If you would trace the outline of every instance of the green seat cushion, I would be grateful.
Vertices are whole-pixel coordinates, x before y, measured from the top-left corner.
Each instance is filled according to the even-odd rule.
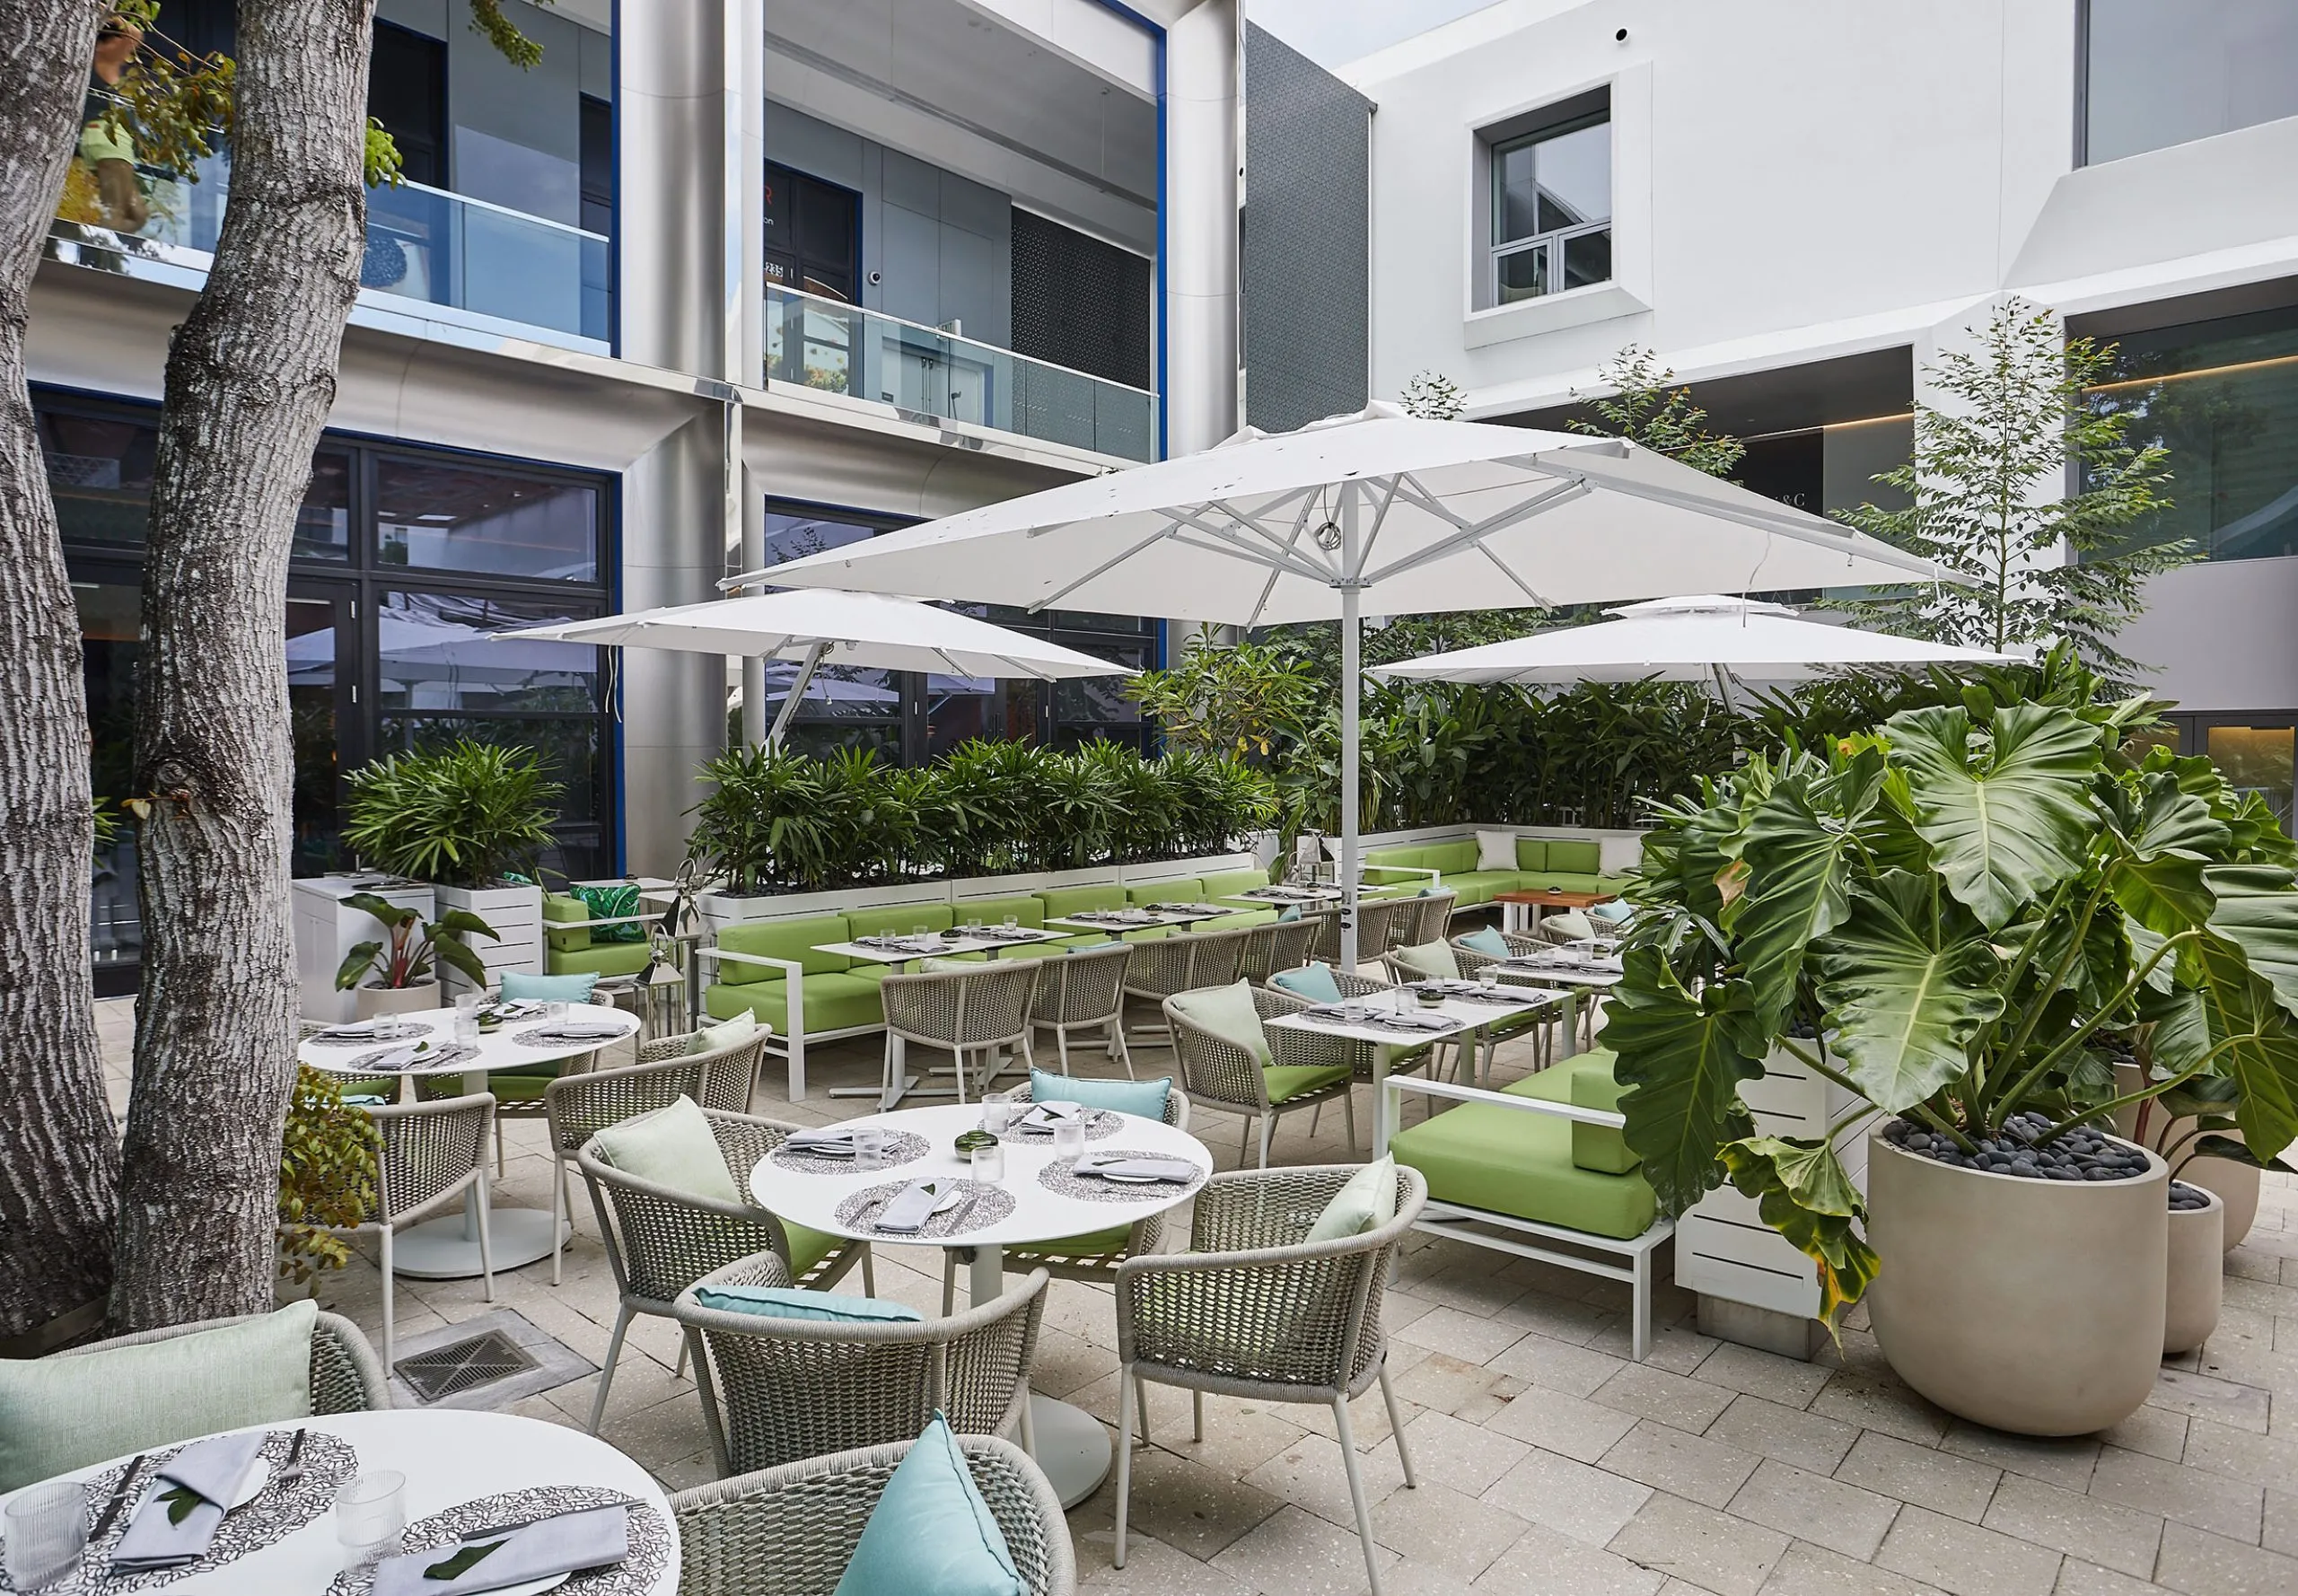
[[[637,883],[627,881],[599,884],[574,884],[569,893],[584,905],[592,919],[618,919],[642,912]],[[592,943],[645,943],[648,940],[646,925],[635,920],[590,928]]]
[[[1044,1256],[1079,1258],[1104,1257],[1122,1253],[1131,1239],[1131,1225],[1121,1225],[1102,1231],[1044,1241],[1034,1241],[1009,1248],[1009,1252]]]
[[[1421,976],[1445,979],[1457,978],[1460,973],[1457,960],[1450,943],[1441,941],[1397,949],[1394,956],[1398,964]]]
[[[306,1300],[243,1323],[222,1326],[153,1343],[34,1359],[0,1359],[0,1492],[10,1491],[86,1465],[227,1429],[259,1424],[296,1421],[311,1416],[310,1360],[317,1303]]]
[[[1658,1212],[1651,1188],[1640,1174],[1607,1174],[1578,1168],[1572,1160],[1571,1120],[1472,1101],[1394,1133],[1390,1148],[1399,1162],[1419,1170],[1428,1181],[1431,1198],[1625,1241],[1649,1230]],[[1505,1087],[1506,1095],[1568,1102],[1574,1075],[1590,1069],[1609,1076],[1611,1054],[1597,1050]]]
[[[956,924],[958,917],[947,903],[857,908],[845,913],[846,935],[836,939],[825,938],[817,940],[851,940],[864,936],[909,934],[921,925],[936,934]]]
[[[1553,889],[1568,891],[1592,892],[1610,890],[1602,879],[1590,873],[1551,871],[1519,873],[1520,890],[1540,891]]]
[[[750,1040],[757,1032],[757,1020],[752,1013],[746,1011],[716,1023],[706,1023],[698,1027],[689,1041],[687,1051],[690,1055],[703,1054]]]
[[[1067,1101],[1095,1108],[1160,1120],[1164,1117],[1172,1083],[1171,1076],[1149,1081],[1118,1081],[1065,1076],[1032,1067],[1031,1074],[1032,1101]]]
[[[798,962],[806,974],[845,973],[852,962],[843,955],[816,951],[817,945],[841,943],[849,938],[848,923],[844,916],[820,916],[789,920],[744,923],[722,928],[716,935],[717,945],[724,950]],[[720,982],[733,984],[783,978],[784,971],[769,967],[723,960],[707,961]]]
[[[546,971],[550,976],[591,975],[596,977],[634,975],[645,969],[651,956],[651,947],[645,942],[588,946],[579,950],[563,951],[554,946],[546,949]]]
[[[1579,1169],[1615,1175],[1625,1175],[1637,1167],[1641,1159],[1627,1146],[1621,1128],[1573,1121],[1571,1127],[1572,1159]],[[1568,1101],[1575,1107],[1617,1112],[1626,1088],[1616,1083],[1609,1070],[1590,1068],[1573,1071]]]
[[[1240,911],[1195,924],[1189,929],[1193,934],[1249,928],[1256,925],[1275,923],[1280,916],[1275,909],[1254,909]]]
[[[1272,1105],[1284,1103],[1295,1098],[1348,1080],[1351,1075],[1351,1067],[1345,1064],[1329,1065],[1266,1065],[1263,1070],[1267,1097]]]
[[[487,1090],[496,1100],[498,1104],[539,1102],[546,1100],[549,1084],[562,1074],[564,1065],[559,1063],[552,1062],[490,1072],[487,1076]],[[460,1095],[460,1078],[452,1083],[453,1090],[443,1092],[444,1096]]]
[[[1200,878],[1179,878],[1129,886],[1127,890],[1128,903],[1144,905],[1154,902],[1199,902],[1206,899],[1205,884]]]
[[[923,1315],[907,1304],[889,1300],[843,1295],[803,1289],[730,1285],[696,1289],[695,1299],[700,1306],[713,1311],[749,1314],[762,1318],[851,1324],[923,1322]]]
[[[1487,926],[1470,932],[1458,939],[1462,945],[1479,952],[1504,959],[1511,957],[1513,952],[1505,939],[1496,928]]]
[[[1262,1065],[1268,1065],[1273,1057],[1253,1001],[1250,983],[1241,979],[1232,985],[1204,988],[1179,994],[1170,999],[1174,1010],[1198,1028],[1249,1053]]]
[[[1199,880],[1208,900],[1217,901],[1246,891],[1267,887],[1270,881],[1268,872],[1258,869],[1237,870],[1206,873]]]
[[[541,912],[546,926],[547,947],[553,952],[576,952],[590,949],[593,940],[588,926],[578,924],[565,929],[548,929],[551,922],[579,922],[594,917],[585,903],[572,895],[546,894],[542,900]]]
[[[789,1267],[794,1277],[802,1277],[834,1250],[847,1244],[844,1238],[820,1232],[784,1220],[783,1223],[790,1250]]]
[[[1544,838],[1518,837],[1515,846],[1516,869],[1520,872],[1545,870],[1548,866],[1548,841]]]
[[[1469,873],[1478,871],[1479,861],[1479,848],[1474,839],[1465,841],[1436,844],[1424,847],[1422,863],[1442,872],[1447,883],[1454,873]]]
[[[599,978],[595,971],[558,975],[543,975],[507,969],[500,975],[500,996],[504,1002],[528,1001],[588,1003]]]
[[[809,1034],[882,1026],[883,1013],[877,982],[884,978],[883,966],[872,974],[864,972],[807,974],[802,983],[805,1028]],[[791,1036],[785,981],[732,985],[721,982],[705,989],[705,1010],[717,1019],[730,1019],[745,1011],[782,1036]]]
[[[1600,871],[1601,844],[1593,839],[1561,839],[1550,838],[1547,847],[1547,869],[1552,872],[1593,874]]]
[[[732,1204],[742,1200],[702,1109],[688,1098],[680,1096],[663,1108],[635,1116],[596,1132],[589,1144],[595,1153],[618,1171],[707,1201]]]
[[[954,919],[959,925],[978,918],[986,925],[1000,925],[1010,915],[1021,926],[1041,927],[1045,918],[1043,903],[1034,895],[1023,895],[965,900],[954,906]]]
[[[1515,871],[1473,871],[1458,875],[1447,874],[1443,881],[1443,889],[1455,891],[1460,899],[1455,908],[1466,908],[1488,902],[1499,892],[1514,890],[1521,875]]]
[[[1042,905],[1043,918],[1048,921],[1074,915],[1083,910],[1101,910],[1127,907],[1126,890],[1120,884],[1110,883],[1046,889],[1034,894]]]
[[[1383,1154],[1351,1177],[1325,1206],[1303,1239],[1308,1242],[1337,1240],[1365,1233],[1390,1222],[1397,1207],[1394,1157]]]
[[[1296,969],[1277,972],[1270,978],[1271,984],[1281,989],[1316,1003],[1338,1003],[1343,998],[1331,967],[1321,962],[1316,962]]]
[[[1026,1589],[1003,1534],[978,1490],[945,1420],[938,1412],[885,1484],[832,1595],[840,1596],[1022,1596]]]

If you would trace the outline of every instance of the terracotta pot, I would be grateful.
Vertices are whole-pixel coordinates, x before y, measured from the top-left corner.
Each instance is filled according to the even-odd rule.
[[[434,979],[398,988],[363,985],[355,990],[355,1017],[362,1021],[383,1015],[437,1009],[443,1005],[438,982]]]
[[[2149,1152],[2147,1173],[2132,1179],[2094,1182],[2038,1180],[1953,1167],[1898,1148],[1878,1128],[1870,1137],[1868,1237],[1882,1262],[1868,1297],[1873,1332],[1890,1366],[1916,1391],[1959,1416],[2019,1434],[2061,1435],[2093,1433],[2129,1417],[2153,1391],[2162,1353],[2169,1239],[2166,1163]]]
[[[2260,1172],[2257,1168],[2218,1158],[2197,1158],[2188,1162],[2178,1179],[2216,1194],[2224,1203],[2223,1250],[2230,1250],[2241,1242],[2253,1226],[2259,1203]],[[2165,1120],[2158,1107],[2148,1117],[2146,1142],[2156,1152],[2185,1136],[2194,1127],[2192,1119]],[[2137,1090],[2141,1080],[2135,1065],[2116,1066],[2118,1096]],[[2115,1115],[2117,1131],[2127,1137],[2134,1135],[2140,1105],[2129,1105]],[[2237,1141],[2242,1140],[2240,1131],[2223,1133]]]
[[[2222,1233],[2226,1210],[2223,1197],[2214,1190],[2210,1206],[2202,1209],[2170,1211],[2165,1323],[2163,1351],[2166,1355],[2188,1352],[2200,1346],[2213,1333],[2220,1315],[2223,1293],[2224,1245]],[[2191,1167],[2180,1179],[2192,1186]]]

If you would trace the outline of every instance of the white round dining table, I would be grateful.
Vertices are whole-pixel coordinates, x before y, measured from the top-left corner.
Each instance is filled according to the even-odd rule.
[[[305,1038],[299,1045],[299,1060],[317,1069],[347,1078],[460,1075],[464,1094],[486,1092],[487,1073],[586,1056],[636,1034],[641,1023],[636,1014],[600,1004],[571,1002],[562,1022],[541,1017],[508,1022],[479,1035],[477,1056],[432,1065],[416,1062],[390,1067],[358,1061],[419,1044],[425,1038],[346,1046]],[[418,1279],[478,1278],[481,1274],[475,1189],[460,1215],[423,1222],[399,1233],[394,1241],[394,1274]],[[548,1212],[495,1204],[489,1206],[489,1236],[496,1271],[513,1268],[548,1257],[573,1228],[568,1223],[555,1238]],[[614,1029],[616,1036],[587,1044],[523,1045],[516,1038],[548,1023],[579,1024]],[[434,1048],[452,1046],[456,1009],[443,1008],[377,1016],[422,1025]]]
[[[405,1475],[405,1517],[409,1525],[462,1504],[531,1487],[573,1486],[602,1488],[633,1499],[658,1516],[668,1535],[670,1556],[657,1574],[632,1596],[676,1596],[680,1569],[677,1526],[666,1495],[644,1468],[609,1443],[571,1427],[501,1412],[447,1409],[348,1412],[244,1427],[248,1429],[292,1432],[299,1427],[338,1438],[355,1451],[357,1471],[394,1470]],[[219,1565],[153,1585],[137,1575],[139,1590],[162,1589],[171,1596],[253,1596],[271,1592],[320,1596],[341,1571],[343,1556],[331,1511],[321,1511],[315,1518],[269,1544]],[[74,1470],[62,1478],[89,1478],[118,1467],[120,1459]],[[68,1579],[56,1589],[61,1596],[82,1588]]]
[[[865,1219],[852,1224],[840,1220],[838,1210],[848,1197],[873,1187],[934,1177],[971,1179],[970,1164],[953,1148],[956,1136],[981,1127],[982,1108],[977,1103],[895,1110],[839,1122],[842,1128],[875,1127],[914,1134],[925,1141],[928,1151],[911,1162],[874,1171],[805,1171],[784,1167],[768,1155],[753,1168],[749,1184],[753,1200],[783,1218],[827,1233],[883,1244],[932,1246],[970,1253],[969,1299],[978,1306],[1003,1293],[1005,1247],[1048,1241],[1133,1223],[1187,1201],[1203,1183],[1130,1186],[1122,1199],[1090,1200],[1066,1195],[1041,1184],[1039,1176],[1056,1158],[1050,1139],[1007,1139],[1003,1188],[1015,1199],[1012,1212],[995,1221],[946,1238],[913,1237],[876,1231]],[[1091,1496],[1109,1473],[1113,1455],[1109,1434],[1096,1419],[1074,1405],[1032,1393],[1031,1415],[1037,1459],[1066,1507]],[[1116,1132],[1088,1141],[1086,1150],[1116,1149],[1190,1161],[1209,1177],[1214,1157],[1197,1138],[1157,1120],[1123,1114]]]

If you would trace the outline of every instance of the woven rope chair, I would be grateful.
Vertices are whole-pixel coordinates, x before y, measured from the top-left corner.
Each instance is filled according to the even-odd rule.
[[[1593,1000],[1583,989],[1545,983],[1524,972],[1509,971],[1498,977],[1504,984],[1553,995],[1553,1000],[1539,1017],[1525,1023],[1534,1032],[1535,1070],[1549,1067],[1557,1057],[1557,1039],[1569,1027],[1585,1028]],[[1454,939],[1451,944],[1462,978],[1476,980],[1487,967],[1506,962],[1500,958]],[[1526,957],[1557,946],[1538,933],[1501,933],[1511,951],[1510,958]],[[1552,1034],[1548,1028],[1552,1023],[1557,1028]],[[1506,1035],[1519,1034],[1513,1028]]]
[[[1029,1374],[1042,1317],[1048,1276],[1042,1269],[993,1301],[959,1313],[917,1322],[848,1323],[778,1318],[706,1308],[697,1295],[706,1286],[789,1286],[788,1268],[777,1255],[762,1252],[698,1278],[671,1305],[689,1346],[715,1460],[722,1473],[736,1473],[916,1435],[939,1410],[958,1433],[1028,1435]]]
[[[598,1131],[686,1096],[703,1108],[744,1113],[766,1039],[763,1034],[699,1055],[680,1052],[672,1045],[689,1039],[672,1037],[643,1045],[642,1063],[563,1076],[551,1081],[545,1096],[550,1147],[557,1162],[553,1184],[552,1285],[560,1285],[565,1221],[571,1220],[570,1171],[584,1144]]]
[[[1402,932],[1396,945],[1409,946],[1443,940],[1447,934],[1452,916],[1457,907],[1458,894],[1451,890],[1426,893],[1408,901],[1418,907],[1417,921],[1402,915],[1398,917],[1400,931],[1406,923],[1410,922],[1410,930]]]
[[[953,1054],[958,1101],[967,1101],[969,1059],[978,1057],[983,1063],[976,1091],[983,1090],[1002,1066],[1000,1053],[1009,1048],[1029,1057],[1030,1006],[1039,973],[1036,960],[990,960],[959,970],[888,975],[879,984],[887,1034],[883,1084],[889,1099],[898,1088],[896,1043],[930,1047]]]
[[[1418,900],[1411,899],[1387,899],[1359,902],[1357,912],[1357,955],[1360,965],[1376,961],[1381,954],[1397,945],[1399,934],[1417,924]]]
[[[1070,1074],[1068,1049],[1073,1030],[1096,1037],[1113,1062],[1121,1063],[1131,1079],[1134,1068],[1123,1033],[1124,983],[1134,945],[1121,943],[1038,960],[1038,976],[1029,1009],[1030,1031],[1052,1030],[1062,1074]]]
[[[1303,911],[1302,921],[1314,923],[1309,952],[1303,962],[1314,960],[1338,966],[1340,955],[1340,916],[1337,907]]]
[[[1241,1171],[1213,1176],[1195,1199],[1189,1251],[1132,1258],[1118,1267],[1116,1287],[1120,1364],[1115,1565],[1121,1569],[1126,1558],[1136,1380],[1178,1386],[1192,1392],[1194,1434],[1202,1442],[1205,1391],[1279,1403],[1328,1404],[1334,1418],[1373,1593],[1381,1591],[1373,1530],[1348,1412],[1348,1400],[1380,1383],[1408,1489],[1417,1484],[1386,1366],[1381,1302],[1393,1253],[1426,1202],[1426,1181],[1416,1169],[1398,1168],[1396,1216],[1373,1231],[1340,1240],[1310,1242],[1305,1237],[1325,1206],[1362,1166],[1333,1165],[1274,1171]]]
[[[1320,1061],[1348,1064],[1353,1082],[1371,1083],[1376,1079],[1376,1045],[1351,1038],[1319,1039]],[[1425,1068],[1434,1072],[1448,1041],[1413,1045],[1400,1042],[1390,1045],[1389,1074],[1417,1073]],[[1334,969],[1331,977],[1343,999],[1355,1000],[1394,992],[1389,982],[1351,972]],[[1311,1000],[1273,985],[1265,989],[1284,1002],[1289,1013],[1315,1005]],[[1322,1104],[1319,1103],[1312,1111],[1311,1128],[1312,1136],[1320,1122]],[[1353,1124],[1350,1143],[1354,1146]]]
[[[339,1413],[389,1410],[393,1407],[387,1372],[370,1342],[349,1319],[322,1311],[315,1318],[310,1358],[310,1414],[315,1416]],[[213,1329],[250,1321],[263,1315],[244,1315],[184,1323],[117,1337],[60,1351],[52,1355],[65,1358],[109,1348],[159,1343]],[[259,1422],[266,1416],[250,1415],[250,1422]]]
[[[1338,1098],[1343,1102],[1352,1150],[1355,1143],[1350,1080],[1297,1092],[1277,1102],[1270,1100],[1267,1077],[1256,1057],[1237,1045],[1188,1022],[1168,998],[1165,1005],[1185,1089],[1195,1104],[1211,1103],[1246,1117],[1240,1153],[1241,1162],[1250,1147],[1256,1123],[1259,1128],[1260,1167],[1266,1168],[1276,1124],[1281,1114]],[[1276,1065],[1322,1065],[1346,1062],[1338,1049],[1344,1045],[1298,1030],[1264,1030]],[[1304,1005],[1286,995],[1261,987],[1251,990],[1257,1013],[1263,1022]]]
[[[1166,937],[1136,944],[1125,978],[1126,997],[1161,1007],[1166,998],[1181,992],[1232,984],[1239,978],[1246,943],[1254,929],[1249,927],[1237,930],[1196,934],[1176,933]],[[1162,1033],[1170,1039],[1170,1030],[1154,1025],[1134,1027],[1136,1039]]]
[[[550,1080],[594,1069],[600,1051],[613,1043],[604,1043],[587,1050],[577,1051],[557,1060],[487,1072],[487,1089],[496,1099],[495,1144],[497,1178],[507,1169],[504,1124],[510,1119],[547,1119],[547,1092]],[[417,1077],[415,1091],[418,1099],[435,1101],[459,1092],[462,1077],[459,1075]],[[610,993],[594,990],[587,1003],[610,1008],[617,1006]],[[499,1000],[499,991],[492,989],[486,995],[489,1001]]]
[[[1305,915],[1293,921],[1280,921],[1254,928],[1238,973],[1258,986],[1279,971],[1298,968],[1308,962],[1320,927],[1315,920]]]
[[[786,1275],[792,1253],[789,1232],[779,1216],[745,1202],[725,1203],[699,1197],[617,1171],[594,1140],[578,1151],[577,1162],[592,1197],[620,1301],[588,1428],[597,1434],[628,1324],[638,1313],[670,1318],[677,1296],[697,1278],[762,1251],[782,1258]],[[744,1190],[756,1163],[799,1127],[759,1118],[706,1109],[704,1112],[737,1191]],[[861,1261],[866,1291],[874,1295],[873,1267],[867,1241],[833,1246],[796,1283],[824,1290]]]
[[[363,1107],[380,1136],[374,1193],[364,1219],[355,1226],[325,1227],[346,1237],[373,1232],[380,1237],[383,1366],[387,1373],[393,1364],[394,1325],[393,1236],[397,1230],[460,1201],[467,1192],[476,1188],[478,1231],[486,1300],[494,1302],[489,1220],[491,1191],[486,1153],[496,1103],[490,1094],[481,1093],[435,1101]]]
[[[832,1596],[891,1475],[915,1442],[904,1441],[765,1469],[679,1493],[671,1498],[681,1548],[680,1596]],[[1073,1596],[1077,1587],[1069,1526],[1052,1486],[1027,1454],[990,1435],[958,1435],[956,1443],[1022,1576],[1027,1596]]]

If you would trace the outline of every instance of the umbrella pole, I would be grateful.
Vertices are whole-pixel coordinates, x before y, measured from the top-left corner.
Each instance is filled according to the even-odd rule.
[[[778,748],[787,726],[807,690],[828,645],[826,642],[818,642],[810,645],[765,741],[767,749]]]
[[[1340,592],[1341,697],[1340,808],[1341,840],[1339,868],[1341,892],[1340,960],[1341,970],[1353,976],[1358,969],[1357,923],[1359,837],[1359,798],[1361,646],[1355,496],[1343,488],[1343,569],[1348,574]]]

